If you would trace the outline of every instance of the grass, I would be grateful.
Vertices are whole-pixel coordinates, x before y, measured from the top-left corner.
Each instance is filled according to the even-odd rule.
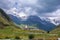
[[[12,19],[11,21],[10,18],[5,14],[3,10],[0,9],[0,39],[10,38],[11,39],[15,39],[15,37],[18,37],[22,39],[27,40],[29,39],[29,35],[31,34],[34,35],[34,39],[38,39],[42,38],[40,39],[51,40],[56,40],[59,36],[60,38],[60,28],[58,28],[54,30],[49,33],[46,33],[46,32],[42,30],[37,30],[39,31],[35,30],[23,30],[19,28],[17,28],[13,22],[12,23]],[[24,28],[25,25],[21,25],[19,26]],[[36,28],[34,24],[33,26],[34,27],[30,26],[32,28]],[[2,29],[1,28],[1,27],[5,27]],[[7,24],[10,26],[6,26]],[[4,26],[4,25],[5,25],[5,26]]]
[[[0,29],[0,38],[3,38],[4,39],[5,37],[9,37],[10,39],[14,39],[17,36],[20,37],[21,39],[29,39],[28,37],[30,33],[34,35],[34,38],[39,39],[39,38],[44,38],[48,40],[50,38],[50,39],[57,39],[59,36],[58,35],[60,35],[60,32],[56,31],[56,32],[58,32],[58,33],[52,33],[52,32],[55,32],[55,31],[53,31],[49,33],[44,32],[44,31],[42,32],[40,29],[39,31],[36,30],[35,32],[34,30],[22,30],[22,29],[17,28],[13,26],[7,26],[7,27],[5,27],[4,29]],[[44,32],[44,33],[43,32]],[[48,38],[48,39],[47,38]]]

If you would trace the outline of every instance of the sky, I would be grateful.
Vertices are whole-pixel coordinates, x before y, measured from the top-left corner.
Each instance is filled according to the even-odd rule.
[[[60,0],[0,0],[0,8],[4,9],[7,14],[11,14],[19,17],[26,16],[27,17],[31,15],[35,15],[43,17],[49,17],[51,19],[59,19],[60,17]]]

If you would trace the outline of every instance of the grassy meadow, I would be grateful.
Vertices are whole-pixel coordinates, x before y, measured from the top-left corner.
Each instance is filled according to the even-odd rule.
[[[48,40],[58,40],[56,39],[60,37],[60,28],[58,28],[54,30],[49,33],[45,32],[47,31],[39,30],[25,30],[18,28],[17,28],[13,26],[7,26],[3,29],[0,29],[0,39],[5,39],[6,37],[10,39],[15,39],[15,37],[19,37],[21,39],[28,40],[29,38],[30,33],[31,34],[34,35],[34,39],[36,40],[39,39],[37,40],[41,39],[45,40],[43,39]]]

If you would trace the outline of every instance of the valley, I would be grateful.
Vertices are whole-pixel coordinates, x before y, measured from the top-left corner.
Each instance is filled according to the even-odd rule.
[[[20,39],[20,40],[29,40],[29,39],[32,39],[32,40],[57,40],[60,37],[60,25],[56,27],[55,29],[49,32],[49,31],[46,31],[47,27],[49,28],[50,26],[48,25],[48,26],[47,25],[44,25],[43,24],[41,25],[43,28],[46,27],[46,29],[44,30],[43,29],[38,29],[40,26],[38,27],[35,25],[36,24],[36,20],[31,20],[37,18],[35,17],[35,18],[34,17],[32,18],[30,17],[30,19],[27,21],[26,24],[28,24],[27,22],[29,22],[29,24],[32,24],[32,26],[31,25],[25,25],[25,23],[18,25],[11,19],[10,16],[9,16],[2,9],[0,9],[0,39],[12,39],[12,40],[15,40],[15,39]],[[47,23],[48,24],[49,23],[52,26],[52,25],[55,26],[56,26],[48,22],[45,21],[44,23]],[[37,21],[38,24],[40,20],[39,21]],[[38,18],[39,19],[39,18]],[[29,21],[30,20],[30,21]],[[31,21],[32,21],[32,22]],[[43,21],[42,21],[43,22]],[[35,24],[34,23],[35,23]],[[40,23],[41,24],[41,23]],[[42,25],[43,25],[43,26]],[[47,26],[47,27],[46,27]],[[34,29],[34,30],[33,30]]]

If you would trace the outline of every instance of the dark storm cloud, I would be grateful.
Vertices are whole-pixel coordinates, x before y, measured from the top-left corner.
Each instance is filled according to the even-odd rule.
[[[57,10],[58,6],[60,6],[60,0],[40,0],[37,2],[39,3],[37,4],[42,6],[42,8],[37,8],[37,10],[35,10],[39,13],[49,13]]]

